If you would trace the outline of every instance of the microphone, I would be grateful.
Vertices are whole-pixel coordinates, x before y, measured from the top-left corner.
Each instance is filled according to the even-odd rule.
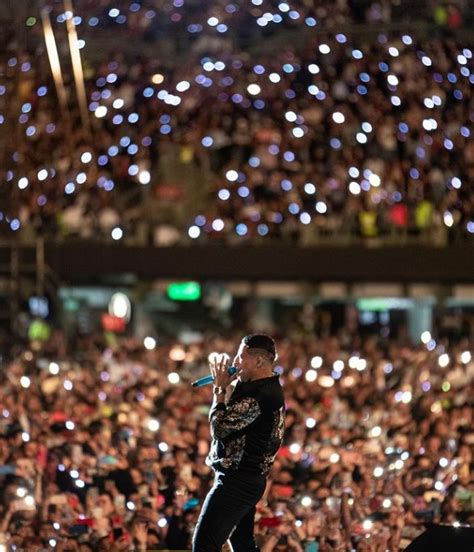
[[[211,373],[208,375],[198,379],[191,384],[193,388],[205,386],[213,383],[214,379]],[[238,369],[234,366],[229,366],[227,369],[228,374],[231,376],[235,375]]]

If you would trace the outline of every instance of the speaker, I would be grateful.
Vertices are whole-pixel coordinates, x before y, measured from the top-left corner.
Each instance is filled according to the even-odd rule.
[[[405,552],[473,552],[474,548],[474,528],[466,527],[456,527],[445,525],[431,525],[425,532],[414,540],[405,550]]]

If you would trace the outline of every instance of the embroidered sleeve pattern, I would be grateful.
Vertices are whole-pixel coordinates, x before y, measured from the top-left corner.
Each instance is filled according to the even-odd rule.
[[[253,398],[245,398],[228,407],[224,410],[215,410],[210,420],[211,432],[212,437],[216,439],[224,439],[233,433],[241,431],[250,425],[260,416],[261,412],[260,407],[257,400]]]
[[[285,409],[283,407],[274,413],[272,430],[266,453],[261,464],[262,473],[268,474],[272,466],[277,453],[283,439],[285,424]]]

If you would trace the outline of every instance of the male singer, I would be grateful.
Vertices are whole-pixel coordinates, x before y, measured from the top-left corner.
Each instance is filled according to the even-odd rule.
[[[215,481],[204,502],[193,538],[193,552],[220,552],[221,548],[229,538],[233,552],[249,552],[258,551],[254,538],[254,519],[257,503],[265,491],[266,479],[282,441],[284,430],[284,396],[278,377],[272,369],[276,356],[275,344],[268,335],[254,334],[243,338],[233,362],[238,371],[233,377],[228,374],[228,362],[224,359],[215,359],[209,365],[214,378],[213,401],[209,415],[212,443],[206,463],[215,470]],[[229,400],[226,402],[226,391],[232,380],[237,377],[238,381]]]

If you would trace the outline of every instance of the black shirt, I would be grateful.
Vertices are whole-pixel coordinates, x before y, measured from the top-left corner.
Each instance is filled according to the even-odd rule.
[[[223,403],[214,403],[209,414],[212,440],[211,449],[205,463],[217,471],[239,471],[267,475],[270,470],[283,438],[285,409],[283,392],[278,375],[247,382],[238,382],[227,405]]]

